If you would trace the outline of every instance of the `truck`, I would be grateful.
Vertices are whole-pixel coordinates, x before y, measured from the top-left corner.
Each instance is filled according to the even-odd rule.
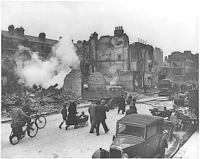
[[[123,87],[121,86],[110,86],[107,90],[101,89],[103,90],[94,91],[88,90],[84,90],[82,96],[84,100],[92,101],[97,100],[95,101],[100,100],[105,100],[110,109],[114,109],[117,104],[119,100],[122,96],[123,95],[125,95],[125,91]]]
[[[170,97],[172,93],[171,88],[171,80],[169,79],[163,79],[159,81],[159,88],[160,92],[159,90],[158,96],[169,96]]]

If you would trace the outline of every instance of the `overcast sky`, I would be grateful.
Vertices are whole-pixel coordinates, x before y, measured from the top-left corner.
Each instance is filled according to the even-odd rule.
[[[199,0],[134,0],[128,1],[122,0],[120,1],[64,1],[60,2],[54,1],[43,1],[39,2],[35,1],[14,1],[10,2],[6,1],[1,1],[1,30],[8,30],[8,26],[12,24],[17,28],[22,26],[25,30],[25,35],[30,35],[37,36],[42,32],[46,32],[46,38],[54,39],[58,40],[60,36],[68,36],[76,42],[78,40],[88,40],[90,35],[94,32],[98,33],[99,37],[105,35],[113,35],[116,26],[123,26],[125,32],[129,37],[130,43],[137,42],[139,37],[154,47],[162,48],[165,56],[170,54],[174,51],[178,51],[191,50],[193,54],[199,52]]]

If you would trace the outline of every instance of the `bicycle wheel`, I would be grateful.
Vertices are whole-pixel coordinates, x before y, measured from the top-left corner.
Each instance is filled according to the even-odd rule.
[[[38,131],[38,127],[36,123],[35,122],[31,122],[30,127],[31,128],[27,129],[28,136],[32,138],[33,137],[35,137]]]
[[[12,132],[14,131],[12,131],[9,137],[9,140],[12,145],[14,145],[18,144],[18,143],[20,140],[19,136],[14,133]]]
[[[40,117],[36,118],[36,121],[35,121],[39,129],[41,129],[45,127],[46,123],[46,118],[43,116],[38,116]]]

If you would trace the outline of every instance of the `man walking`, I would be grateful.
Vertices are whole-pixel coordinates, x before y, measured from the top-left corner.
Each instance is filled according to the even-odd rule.
[[[126,106],[125,102],[124,95],[122,95],[119,100],[118,115],[121,109],[122,110],[122,114],[124,114],[125,110],[125,106]]]
[[[101,102],[98,106],[97,104],[96,111],[96,132],[97,136],[101,134],[99,134],[99,129],[100,123],[101,123],[104,129],[104,130],[106,134],[109,130],[105,122],[106,116],[106,111],[109,111],[109,109],[107,105],[106,106],[106,102],[105,100],[101,100]]]
[[[93,100],[91,104],[92,105],[89,105],[88,111],[90,115],[90,119],[91,127],[89,132],[92,133],[94,133],[94,128],[96,128],[96,116],[95,112],[96,114],[96,109],[97,105],[95,100]]]
[[[67,115],[67,105],[65,105],[67,104],[63,105],[63,109],[61,110],[62,118],[63,120],[59,126],[60,129],[62,129],[62,125],[65,121],[66,123]]]

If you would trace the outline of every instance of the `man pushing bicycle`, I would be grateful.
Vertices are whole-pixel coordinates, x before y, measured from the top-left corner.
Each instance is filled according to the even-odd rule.
[[[23,124],[24,126],[26,122],[27,124],[27,126],[30,127],[30,124],[31,120],[30,116],[26,115],[23,111],[23,110],[15,106],[13,107],[11,113],[12,111],[12,120],[11,127],[14,128],[19,128],[20,134],[19,139],[21,135],[23,138],[25,134],[23,134],[23,129],[22,131]]]

